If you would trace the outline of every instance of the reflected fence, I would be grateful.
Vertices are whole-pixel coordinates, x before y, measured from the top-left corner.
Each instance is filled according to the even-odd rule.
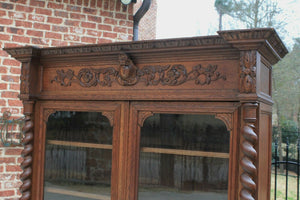
[[[298,139],[294,139],[292,140],[287,137],[282,141],[281,146],[278,140],[274,140],[273,145],[272,154],[273,158],[272,161],[272,173],[271,200],[300,200],[299,182],[300,170],[299,172],[300,164],[300,141],[299,132],[296,132],[295,135],[298,135]],[[279,155],[281,151],[281,156]]]

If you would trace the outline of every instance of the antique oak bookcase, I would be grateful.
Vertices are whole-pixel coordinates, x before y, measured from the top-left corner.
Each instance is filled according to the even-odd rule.
[[[21,165],[24,171],[21,176],[23,183],[20,189],[22,193],[21,199],[45,200],[76,199],[128,200],[171,199],[207,200],[222,199],[265,200],[270,198],[271,150],[271,114],[272,110],[271,87],[272,66],[288,53],[274,29],[265,29],[221,31],[215,36],[106,44],[50,48],[22,47],[4,49],[13,57],[22,62],[20,98],[23,102],[25,116],[23,161]]]

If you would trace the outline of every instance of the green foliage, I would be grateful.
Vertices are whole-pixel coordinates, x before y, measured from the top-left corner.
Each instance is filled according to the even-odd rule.
[[[273,110],[277,115],[279,126],[282,126],[282,128],[287,125],[295,126],[290,123],[285,123],[292,120],[299,128],[300,103],[300,66],[300,39],[296,39],[294,47],[291,53],[290,53],[282,60],[273,66],[273,97],[274,103]]]

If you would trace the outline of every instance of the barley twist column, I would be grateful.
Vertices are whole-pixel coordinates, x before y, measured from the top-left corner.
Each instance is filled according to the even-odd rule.
[[[31,199],[31,193],[32,179],[31,181],[32,173],[32,161],[33,141],[33,128],[34,126],[32,116],[33,110],[33,106],[34,102],[32,101],[25,101],[23,102],[24,106],[25,124],[23,128],[24,137],[22,142],[24,146],[24,149],[21,154],[24,159],[21,165],[23,172],[20,177],[23,183],[20,188],[22,195],[20,199],[21,200],[27,200]]]
[[[255,103],[244,103],[243,106],[243,124],[242,129],[241,148],[241,158],[240,162],[241,168],[240,183],[241,181],[240,198],[242,200],[255,200],[257,183],[256,185],[257,173],[257,169],[255,164],[257,157],[257,152],[255,148],[255,145],[258,139],[256,132],[256,113],[258,105]]]

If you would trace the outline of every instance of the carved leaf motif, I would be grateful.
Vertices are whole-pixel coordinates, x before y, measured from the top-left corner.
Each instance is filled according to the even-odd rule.
[[[147,111],[141,111],[140,113],[139,111],[138,118],[138,124],[141,128],[142,126],[143,128],[144,122],[148,117],[153,116],[153,112]]]
[[[213,81],[221,79],[226,80],[226,76],[221,74],[215,70],[219,67],[216,65],[208,65],[206,68],[201,65],[194,66],[190,72],[187,72],[186,67],[183,65],[179,64],[162,66],[158,65],[154,66],[144,66],[143,68],[139,69],[130,62],[125,66],[120,66],[119,71],[118,71],[112,67],[106,68],[97,69],[89,68],[84,68],[79,71],[76,76],[74,71],[70,69],[65,73],[63,69],[61,70],[57,70],[57,74],[51,82],[52,83],[54,82],[59,83],[63,86],[68,87],[74,82],[79,83],[83,87],[90,87],[99,85],[102,86],[106,86],[110,87],[114,81],[115,82],[123,86],[130,86],[142,82],[147,86],[155,86],[159,84],[163,85],[172,86],[177,86],[185,83],[189,81],[194,81],[196,85],[209,85]]]
[[[232,114],[222,113],[218,114],[216,114],[216,118],[222,120],[225,124],[227,128],[228,131],[231,131],[232,129],[232,125],[233,127],[232,122]]]

